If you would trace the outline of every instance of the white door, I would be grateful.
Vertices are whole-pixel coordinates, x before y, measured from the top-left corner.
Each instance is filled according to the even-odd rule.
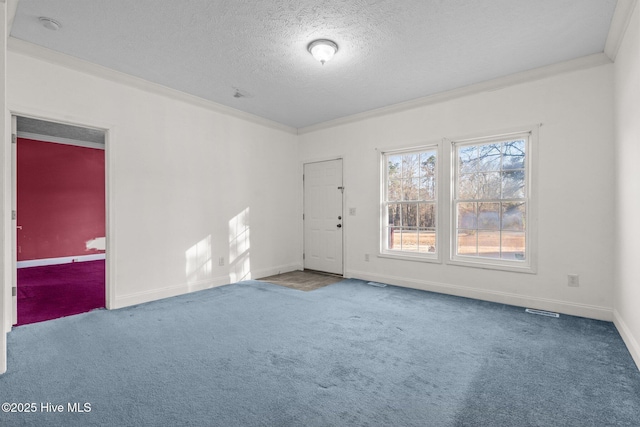
[[[343,195],[342,172],[342,159],[304,164],[304,268],[314,270],[343,275]]]

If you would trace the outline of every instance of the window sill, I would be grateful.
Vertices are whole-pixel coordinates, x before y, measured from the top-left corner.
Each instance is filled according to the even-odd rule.
[[[487,259],[480,259],[456,257],[445,262],[449,265],[453,265],[467,267],[486,269],[531,274],[536,274],[536,270],[532,265],[525,263],[502,263]]]
[[[411,261],[431,263],[441,263],[440,257],[434,254],[426,255],[414,255],[406,253],[398,253],[382,252],[378,254],[378,258],[394,259],[396,260]]]

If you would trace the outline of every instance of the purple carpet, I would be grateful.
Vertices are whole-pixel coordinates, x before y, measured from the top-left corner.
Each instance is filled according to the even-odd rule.
[[[99,260],[58,265],[22,268],[17,270],[17,297],[18,325],[34,323],[86,312],[99,308],[105,307],[105,260]]]

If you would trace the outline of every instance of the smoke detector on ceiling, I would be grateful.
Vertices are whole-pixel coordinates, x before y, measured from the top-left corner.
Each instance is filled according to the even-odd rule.
[[[61,28],[61,24],[57,21],[51,18],[45,17],[39,17],[38,19],[43,27],[50,30],[55,31],[59,30]]]
[[[237,99],[244,98],[250,98],[254,96],[250,93],[244,90],[237,87],[232,87],[232,88],[234,91],[233,97]]]

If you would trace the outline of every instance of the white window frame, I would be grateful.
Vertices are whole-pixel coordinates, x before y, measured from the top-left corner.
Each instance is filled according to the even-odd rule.
[[[422,145],[399,149],[395,148],[382,150],[379,151],[380,179],[380,221],[379,226],[380,238],[379,257],[413,261],[441,263],[443,250],[441,246],[443,241],[441,236],[443,231],[442,226],[443,211],[442,206],[443,185],[442,146],[441,142],[427,143]],[[436,198],[432,201],[435,205],[436,216],[435,231],[436,235],[435,237],[436,247],[435,252],[413,252],[387,249],[389,237],[387,233],[388,223],[388,211],[386,198],[388,193],[387,164],[387,156],[399,155],[424,152],[427,151],[436,151]]]
[[[531,127],[468,138],[452,140],[446,140],[450,145],[450,190],[449,217],[450,223],[448,228],[449,238],[449,256],[446,264],[527,273],[536,273],[537,259],[537,222],[536,157],[539,125]],[[497,259],[485,257],[457,255],[457,213],[456,209],[458,166],[457,148],[461,146],[483,144],[494,142],[501,142],[519,138],[525,139],[525,199],[527,206],[527,224],[525,230],[525,260],[515,260]]]

